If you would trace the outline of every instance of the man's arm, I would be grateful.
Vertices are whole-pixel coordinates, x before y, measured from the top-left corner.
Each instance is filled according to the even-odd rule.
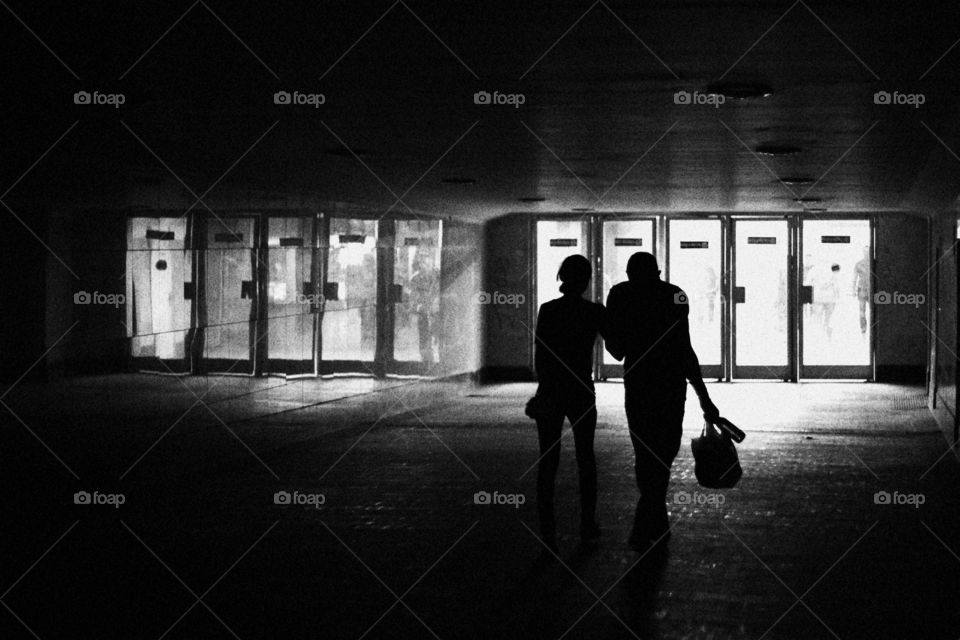
[[[688,313],[686,309],[679,324],[681,348],[686,352],[683,361],[684,374],[697,394],[705,419],[714,420],[719,416],[719,411],[710,398],[703,379],[699,361],[691,342],[689,332]]]
[[[607,299],[607,303],[603,310],[601,325],[601,334],[604,339],[604,345],[609,354],[618,361],[622,361],[625,356],[621,333],[616,319],[616,315],[619,311],[619,303],[615,292],[612,288]]]

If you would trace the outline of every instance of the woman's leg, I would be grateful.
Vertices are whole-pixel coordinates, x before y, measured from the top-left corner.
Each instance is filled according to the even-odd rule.
[[[537,488],[537,505],[541,534],[545,542],[551,546],[555,546],[554,490],[555,478],[559,464],[560,450],[560,441],[564,417],[562,413],[545,417],[537,418],[537,423],[540,453],[538,465]]]
[[[597,420],[597,413],[594,394],[585,394],[573,406],[573,410],[568,413],[573,428],[579,479],[581,514],[581,537],[594,538],[598,535],[596,521],[597,483],[597,470],[594,449],[594,439]]]

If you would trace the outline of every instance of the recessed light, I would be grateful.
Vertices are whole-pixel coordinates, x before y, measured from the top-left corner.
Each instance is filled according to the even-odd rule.
[[[817,208],[805,208],[804,211],[806,213],[823,213],[827,211],[827,208],[819,207]]]
[[[591,212],[595,210],[595,209],[587,207],[578,207],[570,209],[574,212]]]
[[[476,179],[465,177],[447,177],[441,179],[441,182],[448,184],[476,184]]]
[[[779,156],[793,155],[801,152],[802,148],[792,145],[770,144],[762,144],[755,147],[755,152],[762,155]]]
[[[780,178],[780,182],[787,185],[807,185],[812,184],[816,181],[814,179],[809,177],[795,176],[787,176],[789,177]]]
[[[765,84],[755,83],[729,82],[722,82],[709,85],[706,89],[707,93],[722,95],[727,98],[741,100],[770,97],[773,93],[773,89],[769,86]]]

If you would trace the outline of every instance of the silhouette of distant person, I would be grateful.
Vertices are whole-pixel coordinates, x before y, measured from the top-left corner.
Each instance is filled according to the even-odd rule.
[[[437,270],[433,267],[433,261],[429,253],[418,251],[409,283],[410,287],[410,298],[411,314],[416,316],[418,343],[421,362],[425,364],[432,364],[434,360],[433,341],[436,322],[436,310],[439,305],[439,283]]]
[[[859,306],[859,318],[860,330],[862,334],[866,334],[868,326],[866,315],[871,296],[871,279],[870,250],[868,245],[863,248],[863,257],[856,264],[854,268],[854,292],[857,298]]]
[[[815,279],[814,301],[819,310],[821,330],[828,342],[832,340],[833,327],[832,320],[840,295],[839,275],[840,265],[835,263],[830,266],[830,273],[824,272]]]
[[[680,288],[661,280],[656,258],[651,253],[639,252],[632,255],[627,264],[628,281],[614,286],[608,294],[606,348],[613,357],[624,362],[625,409],[635,456],[636,479],[640,493],[629,543],[638,552],[646,552],[655,543],[664,544],[669,537],[669,521],[665,502],[672,463],[680,448],[687,380],[691,383],[698,396],[705,418],[716,419],[720,413],[712,402],[702,378],[699,362],[690,341],[686,295]]]
[[[582,296],[590,283],[592,271],[589,261],[583,255],[571,255],[562,262],[557,276],[561,283],[562,297],[547,302],[540,306],[536,327],[535,364],[539,382],[537,393],[543,400],[543,410],[537,419],[540,455],[538,466],[537,503],[541,534],[545,543],[556,551],[556,529],[554,511],[554,484],[560,456],[560,442],[564,419],[569,419],[573,430],[579,476],[581,516],[580,535],[583,542],[595,542],[600,534],[595,515],[596,507],[597,475],[593,444],[597,418],[592,371],[594,347],[598,334],[603,334],[604,309],[602,305],[585,300]]]

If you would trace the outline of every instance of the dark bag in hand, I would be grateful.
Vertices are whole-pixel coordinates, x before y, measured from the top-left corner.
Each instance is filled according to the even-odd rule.
[[[706,421],[701,436],[691,439],[691,446],[695,461],[695,474],[698,482],[702,487],[717,489],[734,487],[742,476],[742,470],[736,449],[730,436],[725,430],[718,429],[713,423]]]
[[[525,414],[531,419],[536,420],[540,418],[545,418],[550,410],[552,401],[546,395],[538,394],[529,399],[525,408]]]

